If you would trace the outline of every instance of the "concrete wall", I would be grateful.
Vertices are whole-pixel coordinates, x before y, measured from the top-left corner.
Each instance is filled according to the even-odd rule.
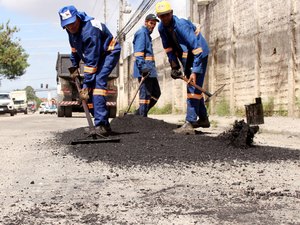
[[[210,57],[210,62],[208,74],[208,80],[209,88],[212,92],[223,83],[227,83],[223,96],[229,102],[232,113],[244,107],[244,105],[253,102],[254,98],[260,96],[266,105],[274,101],[274,111],[286,111],[289,116],[299,116],[300,82],[299,61],[300,63],[300,27],[299,29],[300,17],[299,13],[300,5],[299,0],[288,0],[284,1],[276,0],[269,1],[257,0],[216,0],[208,6],[200,6],[198,9],[198,17],[195,18],[207,29],[203,31],[208,41],[212,51]],[[218,102],[212,105],[213,110],[217,106]],[[222,98],[217,98],[216,101],[222,100]]]
[[[263,103],[267,105],[274,103],[274,110],[284,112],[291,116],[300,116],[300,64],[300,16],[299,12],[300,6],[300,0],[288,0],[284,1],[274,0],[270,1],[256,0],[216,0],[206,6],[198,6],[198,10],[192,14],[192,20],[201,24],[203,34],[209,43],[211,50],[209,58],[209,64],[206,76],[205,87],[212,93],[218,89],[221,85],[226,84],[224,91],[210,103],[211,114],[215,112],[218,106],[224,101],[229,104],[231,114],[243,110],[245,104],[253,103],[256,97],[262,97]],[[181,81],[171,79],[169,66],[159,38],[154,40],[154,47],[156,63],[159,71],[159,80],[162,91],[162,95],[158,103],[160,107],[168,103],[172,104],[174,110],[185,111],[185,84]],[[120,96],[119,107],[121,109],[126,107],[137,87],[137,80],[132,80],[133,56],[124,60],[125,76],[119,79]],[[197,6],[195,0],[192,4]],[[138,100],[134,104],[138,106]]]

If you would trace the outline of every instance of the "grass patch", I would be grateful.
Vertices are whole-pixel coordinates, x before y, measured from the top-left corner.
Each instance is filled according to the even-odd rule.
[[[210,124],[212,128],[217,128],[218,126],[218,122],[214,120],[212,120],[211,119]]]
[[[228,101],[224,98],[216,105],[216,114],[219,116],[226,116],[230,115],[230,106]]]
[[[151,108],[149,112],[147,113],[149,114],[153,114],[157,115],[162,114],[171,114],[172,112],[172,104],[166,104],[166,105],[160,108],[159,107],[155,107]]]
[[[266,103],[263,103],[264,115],[265,116],[270,116],[274,115],[274,97],[270,97]]]

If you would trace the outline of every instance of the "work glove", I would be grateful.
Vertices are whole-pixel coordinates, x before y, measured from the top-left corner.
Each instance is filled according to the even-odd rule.
[[[142,77],[146,77],[150,75],[150,69],[146,68],[144,69],[142,69],[141,73]]]
[[[174,79],[181,79],[182,77],[182,71],[181,70],[173,69],[171,71],[171,77]]]
[[[68,69],[70,73],[71,78],[72,78],[74,81],[76,77],[80,77],[80,74],[78,70],[78,67],[74,66],[75,67],[69,67]]]
[[[80,99],[83,100],[87,101],[89,98],[88,88],[82,88],[79,93]]]

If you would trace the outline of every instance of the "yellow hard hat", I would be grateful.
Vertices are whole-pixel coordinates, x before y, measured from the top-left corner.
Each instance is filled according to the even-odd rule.
[[[157,3],[155,9],[156,7],[156,12],[157,16],[158,16],[169,13],[173,11],[169,2],[167,1],[162,1]]]

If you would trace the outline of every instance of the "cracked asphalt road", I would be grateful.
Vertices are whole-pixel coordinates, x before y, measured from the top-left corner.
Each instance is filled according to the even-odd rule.
[[[75,146],[68,145],[69,141],[82,135],[87,122],[80,114],[72,118],[58,118],[53,115],[34,115],[0,116],[1,132],[0,163],[0,224],[300,224],[300,149],[268,146],[268,139],[264,135],[264,145],[260,145],[257,139],[254,147],[243,149],[226,145],[208,131],[196,136],[180,136],[172,134],[171,130],[175,125],[152,119],[137,119],[125,118],[113,121],[112,126],[116,136],[121,138],[121,143],[111,143]]]

